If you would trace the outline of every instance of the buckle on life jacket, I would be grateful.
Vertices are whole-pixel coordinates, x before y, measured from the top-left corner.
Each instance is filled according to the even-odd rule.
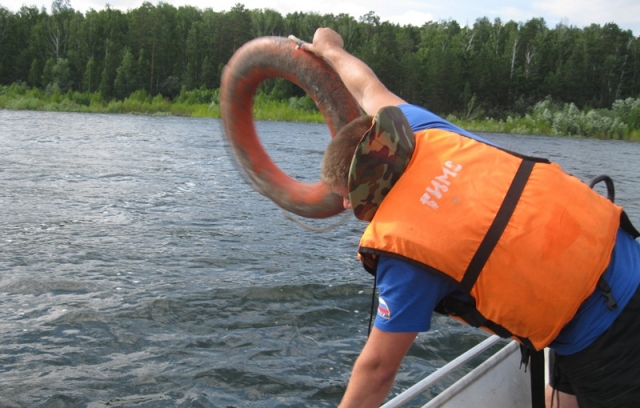
[[[597,287],[602,291],[604,296],[606,300],[607,308],[612,311],[617,309],[618,305],[611,292],[612,292],[611,288],[607,281],[601,276],[598,282]]]

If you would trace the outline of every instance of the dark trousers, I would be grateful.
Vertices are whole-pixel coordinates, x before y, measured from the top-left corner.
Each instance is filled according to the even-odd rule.
[[[552,368],[551,383],[557,390],[576,395],[580,408],[640,408],[640,287],[622,312],[609,329],[585,349],[577,353],[566,356],[555,355],[555,364]]]

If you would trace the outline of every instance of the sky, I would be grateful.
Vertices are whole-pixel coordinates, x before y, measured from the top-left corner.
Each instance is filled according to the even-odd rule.
[[[634,0],[450,0],[324,0],[315,1],[305,0],[163,0],[176,6],[188,5],[203,9],[210,8],[216,11],[228,11],[237,3],[243,4],[246,9],[271,9],[277,11],[284,16],[291,12],[298,12],[326,14],[348,14],[357,19],[372,10],[382,21],[419,26],[428,21],[454,20],[462,25],[472,25],[477,18],[486,17],[492,20],[499,18],[504,22],[511,20],[518,22],[525,22],[533,18],[540,17],[544,18],[549,28],[553,28],[560,23],[581,28],[594,23],[601,25],[611,22],[616,23],[622,30],[632,30],[635,36],[640,36],[640,0]],[[109,4],[111,8],[125,10],[138,8],[144,0],[69,0],[74,9],[84,13],[89,9],[102,10]],[[44,7],[50,12],[51,0],[0,0],[0,5],[15,13],[22,5]],[[148,0],[153,4],[157,4],[158,0]]]

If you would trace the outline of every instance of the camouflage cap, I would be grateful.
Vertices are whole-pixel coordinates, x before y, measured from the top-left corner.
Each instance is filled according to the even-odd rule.
[[[393,105],[379,110],[374,118],[372,127],[363,137],[356,149],[350,168],[348,180],[349,197],[355,216],[359,219],[365,221],[371,221],[382,201],[403,173],[410,160],[415,148],[415,136],[406,118],[401,110]]]

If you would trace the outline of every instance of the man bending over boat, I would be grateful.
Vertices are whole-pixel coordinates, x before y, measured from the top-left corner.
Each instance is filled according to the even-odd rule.
[[[574,395],[580,407],[639,407],[640,399],[640,247],[634,236],[636,232],[623,210],[547,160],[507,152],[488,141],[455,126],[427,110],[408,103],[388,90],[367,65],[344,50],[341,36],[328,28],[319,28],[312,42],[300,47],[327,60],[334,68],[367,115],[349,124],[332,139],[326,151],[322,169],[322,179],[343,197],[344,208],[351,208],[357,218],[369,222],[359,244],[359,255],[366,270],[376,276],[379,293],[379,306],[375,324],[354,368],[340,407],[373,407],[382,404],[392,385],[400,363],[419,332],[428,331],[434,310],[505,337],[512,337],[533,350],[549,347],[556,352],[553,383],[565,398]]]

